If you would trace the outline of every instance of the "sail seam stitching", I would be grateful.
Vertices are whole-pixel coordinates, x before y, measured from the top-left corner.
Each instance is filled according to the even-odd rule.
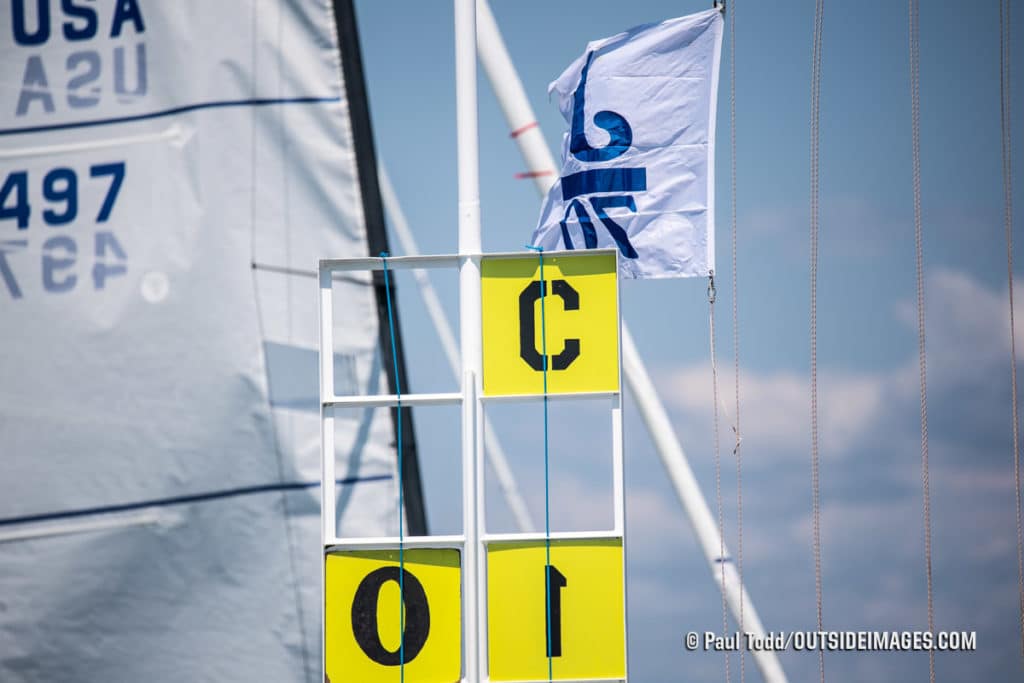
[[[36,514],[6,518],[0,518],[0,527],[22,524],[60,520],[77,517],[111,514],[152,507],[159,507],[195,503],[240,496],[281,491],[291,491],[315,488],[321,485],[319,481],[297,481],[258,485],[206,492],[105,506]],[[339,479],[335,481],[336,486],[390,480],[394,478],[391,474],[382,474]]]
[[[236,100],[213,101],[180,106],[148,113],[87,121],[80,121],[31,127],[0,129],[0,136],[46,132],[134,122],[159,118],[206,109],[248,106],[252,107],[277,105],[331,103],[341,102],[341,98],[334,96],[320,97],[312,96],[289,98],[255,98]]]

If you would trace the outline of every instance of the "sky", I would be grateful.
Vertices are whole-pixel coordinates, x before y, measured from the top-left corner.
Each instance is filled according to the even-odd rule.
[[[823,29],[818,330],[823,598],[824,626],[831,630],[923,630],[927,627],[915,289],[907,9],[901,2],[826,3]],[[998,4],[942,1],[921,3],[921,145],[935,628],[977,632],[977,652],[936,655],[939,681],[1008,680],[1021,674],[1014,498],[1007,271],[1000,157]],[[809,348],[810,83],[814,2],[729,3],[735,18],[735,45],[724,42],[718,113],[717,175],[718,345],[720,391],[734,416],[732,301],[738,302],[742,449],[743,573],[751,598],[768,630],[815,630],[816,620],[811,508]],[[377,150],[424,253],[453,253],[458,241],[453,17],[451,2],[405,3],[356,0]],[[629,673],[637,681],[720,681],[726,676],[723,654],[685,651],[685,632],[722,629],[721,601],[687,520],[628,394],[625,409]],[[622,310],[713,512],[716,508],[706,282],[692,280],[623,282]],[[706,9],[708,2],[493,0],[492,8],[548,143],[557,151],[565,125],[545,88],[590,42],[633,26]],[[484,251],[520,251],[536,223],[540,202],[531,181],[514,179],[525,168],[482,71],[479,86],[481,197]],[[593,428],[597,407],[562,407],[552,451],[554,529],[595,528],[610,520],[609,434]],[[457,416],[438,407],[415,413],[430,525],[438,533],[460,529]],[[492,418],[535,519],[541,519],[544,504],[539,405],[498,410]],[[412,281],[398,281],[411,390],[446,390],[454,386]],[[829,681],[922,680],[928,673],[928,655],[921,653],[825,654]],[[737,292],[732,292],[729,96],[730,47],[736,50]],[[738,549],[736,468],[729,429],[722,426],[722,498],[727,543]],[[812,680],[819,674],[816,654],[787,652],[780,659],[791,681]],[[512,519],[489,479],[489,525],[511,531]],[[435,277],[451,319],[457,321],[456,277]],[[1014,160],[1020,165],[1023,131],[1019,114],[1013,120]],[[1024,88],[1014,87],[1011,112],[1024,112]],[[1019,45],[1024,12],[1015,12],[1011,34]],[[740,660],[731,657],[731,678],[740,681]],[[1020,181],[1013,190],[1016,207],[1024,206]],[[744,677],[760,679],[748,656]],[[1021,73],[1020,49],[1014,47],[1013,70]]]

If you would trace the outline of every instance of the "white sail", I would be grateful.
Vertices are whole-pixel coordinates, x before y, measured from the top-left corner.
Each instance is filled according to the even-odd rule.
[[[359,169],[331,2],[180,0],[176,2],[13,0],[0,16],[0,335],[0,681],[313,681],[319,678],[319,515],[316,344],[316,258],[367,254],[368,242]],[[351,534],[396,533],[397,492],[392,424],[386,411],[349,416],[339,440],[341,528]],[[369,278],[337,282],[338,393],[375,393],[386,378],[378,344],[377,299]]]

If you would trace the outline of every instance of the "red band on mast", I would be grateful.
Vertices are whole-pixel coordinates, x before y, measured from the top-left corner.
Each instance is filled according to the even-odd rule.
[[[538,126],[538,122],[535,120],[516,129],[511,132],[510,135],[511,138],[515,138],[527,131]]]

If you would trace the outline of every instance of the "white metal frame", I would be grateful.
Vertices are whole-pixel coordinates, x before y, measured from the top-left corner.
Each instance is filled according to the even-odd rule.
[[[507,541],[617,540],[623,544],[623,595],[626,602],[624,463],[622,419],[622,353],[621,324],[616,325],[619,338],[619,391],[547,394],[548,401],[605,400],[611,403],[612,433],[614,524],[612,529],[586,532],[554,532],[549,535],[533,532],[487,534],[484,466],[485,405],[544,400],[544,394],[483,396],[481,373],[466,369],[460,392],[401,394],[401,406],[462,405],[462,456],[463,534],[429,536],[405,536],[400,540],[404,548],[446,548],[459,550],[462,587],[462,680],[468,683],[485,683],[488,678],[487,637],[481,637],[481,628],[487,625],[487,544]],[[333,273],[384,269],[385,258],[321,259],[318,273],[320,289],[320,334],[319,367],[320,374],[322,502],[321,509],[321,596],[325,596],[325,560],[328,553],[346,550],[399,549],[399,536],[365,537],[339,537],[337,531],[336,473],[334,431],[337,408],[398,407],[400,397],[394,394],[343,396],[335,395],[333,359]],[[475,332],[469,335],[477,347],[476,366],[482,366],[480,267],[481,259],[532,258],[531,254],[521,253],[390,257],[386,259],[388,270],[464,267],[472,263],[471,276],[475,276],[475,296],[468,297],[475,306]],[[460,283],[460,308],[466,314],[465,282]],[[321,641],[325,642],[325,619],[321,616]],[[618,253],[613,250],[593,250],[588,253]],[[322,669],[327,657],[323,652]],[[322,613],[326,604],[321,600]]]
[[[401,399],[404,405],[462,404],[463,535],[446,538],[443,547],[461,547],[462,607],[462,678],[469,683],[486,682],[486,638],[479,638],[480,625],[486,624],[486,550],[482,536],[485,524],[484,477],[484,417],[481,376],[482,370],[481,249],[477,104],[477,0],[454,0],[459,233],[458,256],[395,257],[386,261],[391,269],[458,266],[462,379],[461,392],[445,394],[412,394]],[[383,258],[323,260],[319,265],[320,303],[320,368],[322,491],[322,567],[328,551],[352,547],[398,547],[398,538],[363,539],[359,546],[337,536],[336,517],[334,419],[338,406],[399,405],[398,396],[340,397],[335,395],[333,368],[333,271],[384,269]],[[619,390],[612,399],[614,453],[615,528],[623,544],[623,595],[626,600],[625,527],[621,404],[622,335],[619,323]],[[439,547],[438,538],[412,537],[402,542],[421,547]],[[322,568],[321,581],[323,591],[326,574]]]

